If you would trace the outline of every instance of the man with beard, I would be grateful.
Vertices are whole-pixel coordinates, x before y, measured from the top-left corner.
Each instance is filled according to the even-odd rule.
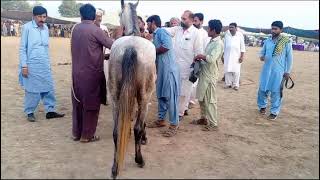
[[[238,90],[239,88],[241,64],[242,63],[244,58],[245,48],[244,37],[242,33],[237,31],[237,24],[235,23],[230,23],[229,27],[229,31],[226,32],[224,39],[224,53],[223,60],[224,66],[225,84],[225,88],[234,88],[234,90]]]
[[[292,44],[289,38],[281,34],[283,27],[283,23],[280,21],[276,21],[271,24],[272,32],[272,37],[265,40],[263,47],[260,53],[260,60],[264,62],[260,76],[260,83],[258,92],[257,103],[259,110],[262,115],[266,114],[266,110],[268,99],[269,94],[271,94],[271,103],[270,114],[268,117],[269,120],[276,120],[277,117],[280,111],[282,100],[282,90],[281,85],[283,80],[287,80],[289,79],[293,61],[292,52]]]
[[[185,10],[181,18],[181,26],[177,26],[170,28],[165,28],[174,39],[174,47],[176,59],[180,70],[180,79],[181,91],[179,99],[179,116],[181,121],[188,109],[188,106],[192,90],[193,83],[189,81],[189,76],[192,70],[190,67],[193,62],[194,57],[199,54],[203,54],[203,45],[200,33],[198,29],[193,26],[194,15],[190,10]]]
[[[203,51],[205,51],[205,49],[210,40],[210,38],[208,36],[208,32],[204,29],[202,25],[203,25],[204,15],[201,13],[195,13],[194,16],[194,20],[193,25],[198,29],[199,29],[203,44]],[[195,95],[196,97],[196,92],[198,81],[196,81],[193,85],[193,87],[190,99],[188,106],[188,107],[192,108],[192,105],[195,105],[197,101]]]
[[[167,110],[169,114],[169,119],[170,125],[167,130],[162,133],[166,137],[170,137],[174,136],[177,132],[179,122],[178,111],[179,84],[179,70],[176,62],[174,58],[174,54],[172,42],[171,38],[168,32],[161,27],[161,21],[160,16],[154,15],[147,18],[148,31],[154,35],[153,42],[156,48],[156,52],[157,56],[156,58],[157,76],[156,89],[158,101],[158,113],[159,119],[155,121],[151,125],[147,126],[152,128],[161,127],[166,125],[165,121]]]
[[[180,26],[180,22],[181,23],[179,18],[175,17],[172,17],[170,20],[170,27]]]
[[[110,49],[108,48],[103,47],[103,51],[104,57],[103,56],[104,63],[104,67],[105,81],[104,79],[106,86],[106,90],[105,88],[106,94],[106,99],[102,101],[105,101],[105,105],[109,105],[110,98],[110,94],[109,90],[107,86],[108,76],[108,71],[109,61],[108,61],[110,54]],[[94,23],[104,31],[106,36],[110,38],[110,34],[108,29],[106,25],[101,24],[102,21],[103,11],[99,9],[96,10],[96,15]]]
[[[143,17],[138,16],[138,24],[140,32],[140,36],[149,40],[153,39],[152,38],[152,37],[145,29],[145,23],[142,18]]]

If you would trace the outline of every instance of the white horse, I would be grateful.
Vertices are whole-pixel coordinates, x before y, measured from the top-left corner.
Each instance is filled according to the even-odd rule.
[[[120,15],[120,24],[125,28],[124,32],[125,36],[120,38],[115,41],[111,48],[111,52],[109,61],[108,84],[109,89],[112,100],[114,125],[113,134],[114,143],[115,147],[114,152],[114,160],[112,170],[112,177],[116,178],[123,163],[127,144],[130,136],[131,124],[131,119],[133,119],[133,115],[135,103],[137,101],[138,107],[137,118],[134,126],[135,146],[135,162],[141,167],[145,165],[141,152],[141,141],[146,142],[145,119],[147,116],[148,108],[148,104],[155,89],[156,71],[156,67],[155,63],[156,57],[156,53],[155,46],[149,41],[139,36],[138,20],[136,10],[138,3],[134,4],[130,3],[126,4],[121,0],[122,11]]]

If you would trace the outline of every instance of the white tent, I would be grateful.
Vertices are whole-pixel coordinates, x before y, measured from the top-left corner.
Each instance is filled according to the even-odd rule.
[[[120,24],[120,17],[119,19],[120,10],[119,12],[113,11],[115,12],[106,12],[102,17],[102,24],[110,24],[115,26],[119,26]],[[71,22],[79,23],[81,22],[81,18],[80,17],[72,18],[64,17],[58,16],[60,17],[54,17],[54,18],[62,20],[73,21]],[[146,16],[142,16],[144,15],[141,16],[144,20]]]
[[[119,12],[109,12],[105,13],[102,17],[102,24],[109,24],[116,25],[116,26],[120,25],[119,18]],[[79,23],[81,22],[81,18],[80,17],[72,18],[71,18],[59,16],[58,17],[54,17],[54,18],[62,20],[70,21],[75,23]]]

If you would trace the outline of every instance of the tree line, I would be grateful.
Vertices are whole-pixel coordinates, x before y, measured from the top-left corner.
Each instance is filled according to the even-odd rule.
[[[9,10],[28,11],[32,11],[32,8],[37,5],[42,5],[41,1],[35,1],[35,3],[30,4],[28,1],[24,0],[18,0],[20,1],[14,0],[1,0],[1,9],[4,10]],[[58,11],[62,17],[80,17],[79,10],[80,6],[81,8],[82,3],[78,3],[74,0],[62,0],[62,2],[60,6],[58,7]]]

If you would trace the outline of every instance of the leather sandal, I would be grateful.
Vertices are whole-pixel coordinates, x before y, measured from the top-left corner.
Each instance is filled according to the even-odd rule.
[[[197,125],[207,125],[208,123],[207,124],[207,119],[203,118],[198,119],[196,121],[196,119],[191,121],[190,124]]]
[[[101,137],[97,136],[94,135],[93,137],[89,139],[85,139],[81,138],[80,141],[80,142],[85,143],[98,141],[101,139],[99,138]]]

